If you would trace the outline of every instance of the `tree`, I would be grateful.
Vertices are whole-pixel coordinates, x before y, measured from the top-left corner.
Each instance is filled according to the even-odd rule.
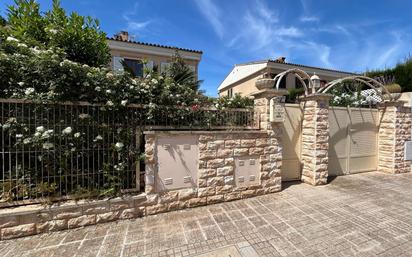
[[[199,90],[202,81],[198,80],[196,74],[190,69],[188,65],[186,65],[184,61],[181,57],[177,51],[176,52],[171,63],[169,67],[168,73],[173,79],[175,83],[185,85],[189,87],[193,90],[195,91]]]
[[[371,77],[390,76],[395,78],[395,83],[400,85],[402,89],[403,92],[408,92],[412,91],[412,57],[407,57],[402,63],[398,63],[395,67],[387,69],[381,70],[377,70],[366,72],[367,76]]]
[[[5,26],[7,23],[5,19],[1,16],[0,17],[0,26]]]
[[[34,0],[15,0],[15,4],[8,7],[8,21],[10,28],[10,35],[33,46],[57,47],[63,49],[69,60],[96,67],[107,65],[110,59],[109,49],[106,40],[106,34],[100,30],[99,21],[89,16],[81,16],[74,12],[68,16],[61,6],[59,0],[53,0],[53,7],[43,15],[40,11],[40,5]]]

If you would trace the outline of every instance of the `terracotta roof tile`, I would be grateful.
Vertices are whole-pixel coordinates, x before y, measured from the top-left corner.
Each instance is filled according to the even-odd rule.
[[[138,41],[128,40],[127,41],[114,38],[107,37],[108,40],[118,41],[120,42],[124,42],[141,45],[157,47],[165,48],[169,49],[173,49],[183,51],[196,53],[203,54],[203,52],[202,51],[189,49],[172,46],[169,46],[157,44],[142,42]]]

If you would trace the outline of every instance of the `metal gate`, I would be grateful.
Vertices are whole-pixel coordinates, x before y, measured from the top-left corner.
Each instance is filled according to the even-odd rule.
[[[301,163],[300,159],[301,155],[301,135],[303,112],[299,104],[285,104],[285,121],[282,127],[282,142],[283,146],[282,167],[281,171],[282,175],[282,181],[287,181],[300,180],[301,174]]]
[[[377,169],[377,138],[379,115],[377,109],[360,108],[330,107],[329,112],[329,122],[330,126],[329,143],[329,155],[328,168],[329,176],[343,175],[369,171],[373,171]]]

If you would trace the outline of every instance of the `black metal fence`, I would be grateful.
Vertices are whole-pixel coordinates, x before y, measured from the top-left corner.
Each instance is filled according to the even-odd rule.
[[[239,109],[219,110],[195,108],[142,106],[136,105],[116,109],[106,106],[83,103],[38,103],[18,100],[0,99],[0,202],[28,200],[44,197],[75,197],[116,195],[126,192],[137,192],[142,187],[140,169],[140,164],[143,159],[142,131],[153,129],[224,129],[243,130],[259,128],[259,115],[250,109]]]

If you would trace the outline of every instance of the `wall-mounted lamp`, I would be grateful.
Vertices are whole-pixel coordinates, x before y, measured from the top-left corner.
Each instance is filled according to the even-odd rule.
[[[319,75],[318,77],[315,73],[312,77],[311,75],[311,79],[310,77],[312,84],[313,88],[311,89],[312,91],[312,93],[314,93],[319,89],[321,85],[321,81],[319,77]]]

